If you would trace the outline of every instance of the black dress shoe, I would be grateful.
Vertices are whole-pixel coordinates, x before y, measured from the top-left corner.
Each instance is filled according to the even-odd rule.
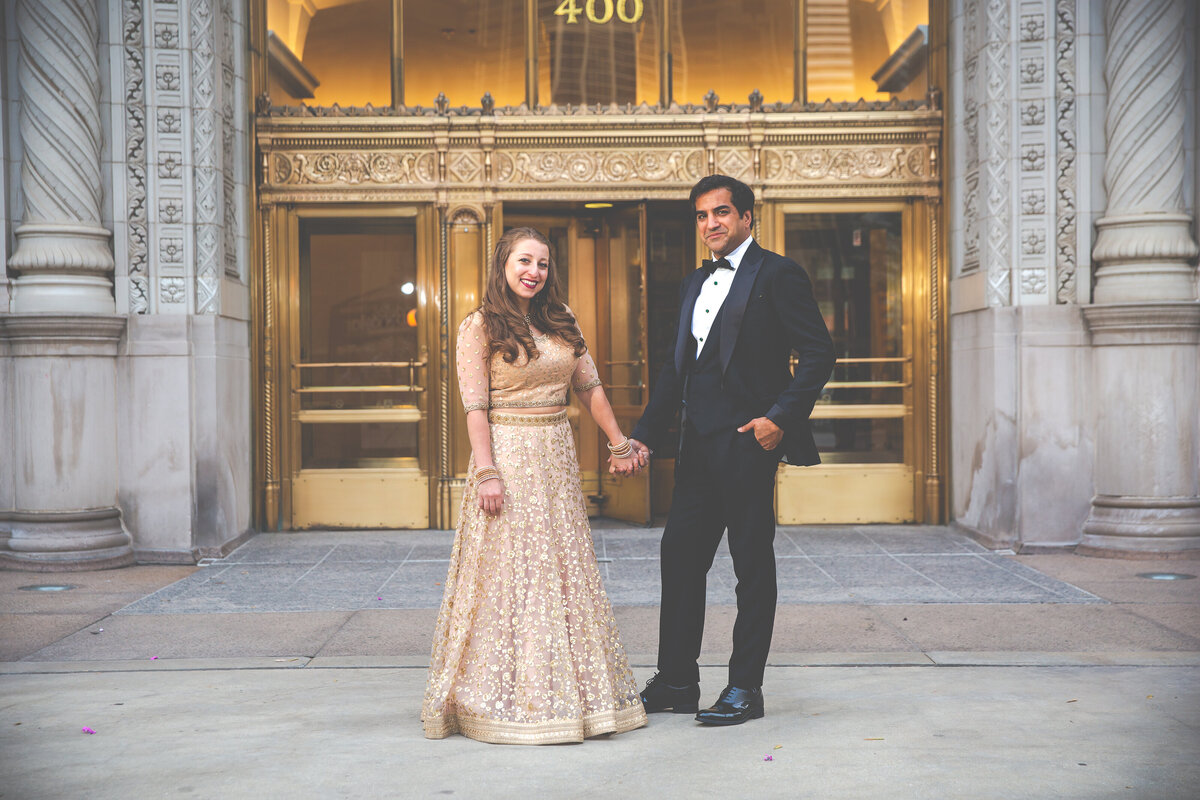
[[[744,689],[730,685],[726,687],[714,705],[696,714],[696,720],[705,724],[726,726],[740,724],[752,719],[761,718],[765,715],[762,688]]]
[[[670,711],[674,713],[697,713],[700,692],[698,682],[679,686],[670,686],[662,678],[657,672],[647,683],[645,688],[639,695],[647,713]]]

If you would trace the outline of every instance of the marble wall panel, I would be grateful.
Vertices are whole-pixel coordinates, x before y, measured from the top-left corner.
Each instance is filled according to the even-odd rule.
[[[190,561],[192,548],[192,501],[193,465],[191,435],[191,393],[188,324],[186,317],[159,315],[130,315],[126,352],[119,358],[120,428],[120,501],[127,528],[133,537],[135,551],[140,559]]]
[[[956,522],[990,545],[1024,549],[1070,546],[1079,542],[1094,490],[1093,478],[1095,407],[1091,378],[1092,352],[1079,305],[1033,306],[1013,308],[985,309],[951,316],[951,437],[952,511]]]
[[[131,318],[129,341],[121,360],[121,503],[140,561],[191,561],[195,556],[214,555],[226,544],[245,534],[251,527],[252,457],[251,446],[250,335],[248,322],[213,316],[138,315]]]
[[[0,12],[0,26],[4,30],[0,40],[0,222],[6,229],[11,223],[10,177],[15,169],[10,156],[11,140],[10,131],[16,128],[16,106],[11,100],[16,79],[16,58],[15,25],[13,20],[15,4],[5,3]],[[9,235],[0,236],[0,312],[6,312],[10,306],[10,287],[6,267],[10,253]],[[0,465],[0,476],[5,468]]]
[[[193,355],[192,368],[193,383],[192,439],[195,455],[196,483],[194,493],[194,543],[201,553],[216,551],[248,530],[251,524],[252,456],[251,448],[250,331],[248,323],[219,316],[196,316],[191,318],[190,337]]]
[[[1185,498],[1199,496],[1200,443],[1181,421],[1200,412],[1200,388],[1198,384],[1197,349],[1194,342],[1173,344],[1139,342],[1130,334],[1131,346],[1096,347],[1094,354],[1097,376],[1107,376],[1108,386],[1100,387],[1104,395],[1096,425],[1096,437],[1110,443],[1109,452],[1122,454],[1120,458],[1100,461],[1096,466],[1096,482],[1099,493],[1150,498],[1174,497]],[[1147,340],[1156,333],[1150,330]]]
[[[990,546],[1012,546],[1016,543],[1018,436],[1017,428],[1016,309],[1006,307],[980,310],[952,316],[950,322],[951,361],[950,384],[951,428],[951,512],[955,522],[976,534]]]
[[[1019,312],[1015,351],[1020,377],[1018,420],[1017,534],[1021,547],[1074,545],[1079,540],[1083,523],[1088,516],[1093,489],[1093,447],[1094,401],[1091,373],[1091,352],[1079,305],[1073,305],[1023,307]]]
[[[7,354],[7,342],[0,341],[0,537],[7,529],[6,524],[3,520],[4,511],[14,508],[14,487],[13,432],[15,425],[13,414],[13,402],[11,368],[11,359]]]
[[[15,507],[24,510],[61,510],[65,496],[79,509],[112,508],[117,502],[116,473],[117,434],[112,423],[115,418],[116,376],[112,358],[51,354],[44,356],[24,356],[12,359],[10,366],[13,402],[13,452],[17,454],[14,485]]]

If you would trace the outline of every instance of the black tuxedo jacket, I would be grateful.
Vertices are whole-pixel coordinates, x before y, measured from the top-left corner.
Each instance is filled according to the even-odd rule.
[[[835,360],[833,344],[816,303],[808,276],[795,261],[764,249],[752,241],[738,267],[721,311],[719,353],[724,389],[739,412],[728,422],[732,430],[761,415],[770,419],[785,432],[781,450],[791,464],[810,465],[821,463],[808,422],[811,411],[832,371]],[[681,287],[681,309],[676,332],[674,358],[665,364],[651,390],[649,402],[631,436],[653,448],[662,446],[682,401],[695,303],[707,274],[700,268],[685,279]],[[799,356],[794,375],[789,369],[789,356],[794,349]]]

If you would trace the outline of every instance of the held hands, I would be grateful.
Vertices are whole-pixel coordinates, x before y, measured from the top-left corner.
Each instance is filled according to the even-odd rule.
[[[753,430],[757,443],[766,451],[772,451],[778,446],[783,437],[783,430],[767,417],[759,417],[752,420],[737,429],[739,433]]]
[[[628,439],[632,449],[627,456],[619,458],[615,454],[610,456],[608,460],[610,473],[623,476],[631,476],[641,471],[649,462],[650,450],[642,443],[633,439]]]

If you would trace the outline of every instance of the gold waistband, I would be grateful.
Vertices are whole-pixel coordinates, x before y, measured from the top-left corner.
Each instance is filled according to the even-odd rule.
[[[519,414],[490,411],[488,417],[490,423],[495,424],[525,426],[548,426],[558,424],[567,420],[567,410],[546,414]]]

